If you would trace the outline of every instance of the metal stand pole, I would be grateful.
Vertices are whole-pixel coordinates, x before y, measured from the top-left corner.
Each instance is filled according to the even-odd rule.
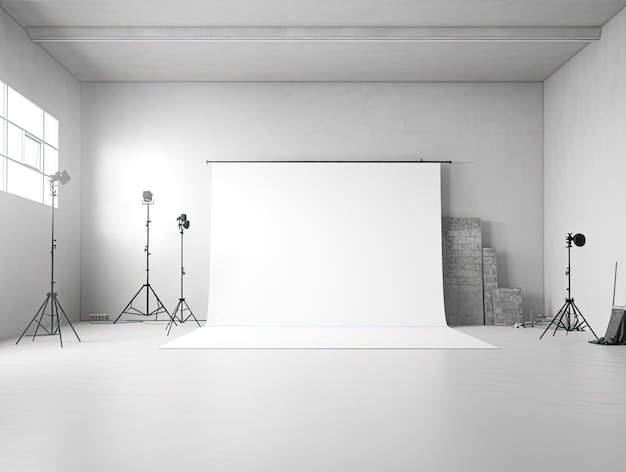
[[[32,338],[33,342],[36,336],[49,335],[58,335],[60,340],[61,348],[63,344],[61,329],[61,322],[63,317],[67,322],[76,336],[79,342],[81,341],[74,328],[58,300],[56,291],[54,293],[54,255],[56,247],[56,240],[54,234],[55,210],[55,198],[57,194],[53,179],[50,179],[50,190],[52,199],[51,236],[51,266],[50,289],[44,301],[26,328],[17,341],[16,345],[20,342],[33,323],[37,324]],[[43,325],[44,316],[50,316],[50,324],[49,328]],[[45,313],[48,307],[50,307],[49,313]],[[43,333],[39,333],[40,327]],[[62,316],[58,316],[60,311]]]

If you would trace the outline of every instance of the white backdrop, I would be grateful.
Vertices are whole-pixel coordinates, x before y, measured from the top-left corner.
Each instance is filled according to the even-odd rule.
[[[347,326],[380,325],[385,326],[412,325],[445,326],[442,280],[440,164],[397,163],[220,163],[212,165],[210,284],[207,325],[313,325]]]

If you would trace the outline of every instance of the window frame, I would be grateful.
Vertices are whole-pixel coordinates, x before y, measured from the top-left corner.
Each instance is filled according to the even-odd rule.
[[[0,80],[0,191],[13,194],[49,206],[51,205],[51,199],[46,197],[46,192],[50,191],[47,184],[51,175],[58,171],[59,163],[59,124],[58,119],[17,91]],[[30,108],[40,114],[41,124],[41,138],[9,119],[10,111],[9,95],[18,95],[20,99],[18,103],[22,100],[28,102]],[[11,175],[8,168],[16,164],[22,167],[24,171],[38,173],[41,177],[42,186],[16,190],[11,188]],[[46,155],[51,149],[55,156],[51,162],[46,162]],[[52,136],[46,127],[47,122],[54,131]],[[56,199],[54,206],[58,206]],[[48,170],[50,174],[44,173]],[[19,147],[19,152],[15,152]]]

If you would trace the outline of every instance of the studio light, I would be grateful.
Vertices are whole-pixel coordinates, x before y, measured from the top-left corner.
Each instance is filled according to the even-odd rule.
[[[59,182],[63,185],[67,184],[71,178],[69,174],[66,170],[61,170],[63,171],[59,171],[49,177],[54,182]]]
[[[569,245],[572,241],[576,246],[580,247],[584,246],[586,242],[586,238],[585,237],[582,233],[578,233],[572,236],[572,233],[568,233],[568,236],[565,238]]]
[[[35,330],[33,334],[29,335],[34,339],[38,336],[44,335],[59,336],[61,348],[63,345],[63,339],[61,331],[61,325],[64,318],[80,343],[81,341],[72,324],[60,303],[58,299],[58,294],[55,290],[55,252],[56,248],[55,227],[55,198],[57,197],[58,187],[55,183],[59,182],[64,186],[70,179],[69,173],[64,170],[48,176],[50,185],[51,205],[51,270],[50,289],[43,303],[15,344],[18,344],[28,331],[31,326],[35,326]]]
[[[154,316],[157,322],[159,313],[166,313],[172,322],[175,322],[161,301],[150,283],[150,266],[149,262],[151,253],[149,244],[150,240],[150,207],[153,203],[153,194],[149,191],[144,191],[142,204],[146,206],[146,243],[144,247],[144,252],[146,256],[146,282],[140,288],[115,320],[113,324],[117,323],[124,314],[136,315],[144,317],[150,317]],[[134,306],[135,301],[145,289],[145,303],[146,307],[144,311]],[[150,309],[150,293],[156,301],[156,308],[153,310]],[[132,320],[137,322],[137,319]]]
[[[187,218],[187,215],[183,213],[177,219],[179,227],[179,229],[188,229],[190,226],[190,222]]]
[[[184,296],[184,278],[185,274],[184,263],[184,230],[189,228],[190,222],[185,213],[182,213],[177,219],[180,236],[180,295],[179,301],[172,313],[171,319],[166,328],[169,336],[172,327],[178,320],[181,324],[192,318],[200,328],[201,325],[188,305]],[[187,316],[184,311],[189,311]]]
[[[576,246],[581,247],[585,245],[586,239],[582,233],[573,234],[569,232],[566,237],[567,247],[567,259],[568,263],[565,273],[567,277],[567,294],[565,302],[540,337],[540,340],[553,325],[554,327],[553,337],[557,330],[561,328],[566,330],[567,332],[576,330],[581,331],[588,327],[597,340],[599,339],[581,312],[576,305],[572,296],[571,281],[571,253],[572,241]]]

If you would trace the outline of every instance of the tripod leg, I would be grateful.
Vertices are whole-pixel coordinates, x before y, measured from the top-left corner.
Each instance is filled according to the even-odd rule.
[[[23,332],[18,339],[16,343],[16,345],[19,343],[28,330],[32,324],[32,323],[36,321],[37,318],[40,314],[41,311],[42,315],[45,311],[45,308],[49,299],[48,296],[45,301],[42,304]],[[37,323],[39,324],[39,320]]]
[[[34,340],[37,335],[39,329],[42,325],[41,326],[41,321],[50,302],[52,295],[51,293],[48,293],[45,301],[41,309],[39,320],[37,320],[37,326],[33,335],[32,341],[35,341]],[[52,335],[52,332],[48,333]]]
[[[155,314],[158,316],[159,312],[163,311],[167,314],[171,321],[175,324],[177,324],[173,317],[165,307],[152,287],[153,286],[149,286],[149,290],[152,292],[158,303],[157,308],[153,313],[150,313],[150,315]]]
[[[188,305],[185,299],[182,300],[183,303],[186,307],[190,314],[184,321],[185,321],[191,317],[194,319],[198,326],[198,327],[202,327],[201,326],[199,322]],[[184,312],[184,307],[183,309],[183,314]]]
[[[571,323],[570,319],[571,315],[571,306],[572,300],[566,298],[566,301],[562,308],[562,312],[559,318],[559,324],[555,328],[553,333],[553,337],[555,335],[559,327],[561,327],[566,330],[566,335],[570,331],[570,327]],[[567,323],[564,322],[562,318],[567,317]]]
[[[590,330],[596,339],[600,339],[598,337],[589,324],[582,313],[575,304],[576,303],[572,302],[572,305],[577,318],[580,316],[581,319],[582,317],[583,323],[578,323],[578,321],[574,327],[574,329],[578,329],[583,330],[585,326],[586,325]]]
[[[574,300],[572,299],[569,305],[568,327],[568,331],[572,331],[577,329],[578,323],[578,317],[579,311],[578,313],[574,303]],[[572,317],[574,322],[572,324]]]
[[[180,307],[181,307],[182,300],[179,300],[179,302],[175,308],[171,317],[171,319],[166,327],[167,331],[167,335],[169,336],[172,327],[174,323],[173,322],[175,319]],[[181,312],[181,321],[182,319],[182,310]]]
[[[52,320],[56,319],[57,323],[57,330],[59,335],[61,347],[63,348],[63,344],[61,328],[60,320],[58,312],[59,312],[58,306],[58,302],[56,298],[56,294],[52,294],[51,312]]]
[[[565,307],[565,309],[561,318],[561,326],[566,332],[567,335],[570,330],[571,318],[571,308],[569,300],[566,300]],[[565,318],[565,320],[562,319]]]
[[[580,330],[584,330],[586,323],[586,319],[585,321],[584,317],[580,311],[576,306],[577,305],[573,304],[573,310],[575,318],[575,323],[572,329]]]
[[[556,322],[558,317],[558,321],[556,324],[555,332],[561,322],[561,319],[563,315],[563,313],[567,305],[567,301],[559,310],[553,319],[550,323],[546,328],[540,337],[540,340],[550,328]]]
[[[79,340],[80,343],[81,341],[78,335],[71,322],[67,316],[60,303],[56,297],[55,296],[55,301],[57,305],[57,309],[60,309],[64,317],[74,333],[78,340]],[[60,330],[60,319],[59,321],[59,332]]]
[[[177,319],[177,315],[178,315],[178,319],[181,323],[183,321],[182,316],[182,301],[180,298],[179,301],[176,306],[175,309],[172,313],[172,318]]]
[[[130,301],[122,311],[120,314],[113,323],[114,325],[120,319],[123,314],[127,313],[127,311],[132,305],[134,301],[146,285],[143,285],[136,293],[131,299]]]

